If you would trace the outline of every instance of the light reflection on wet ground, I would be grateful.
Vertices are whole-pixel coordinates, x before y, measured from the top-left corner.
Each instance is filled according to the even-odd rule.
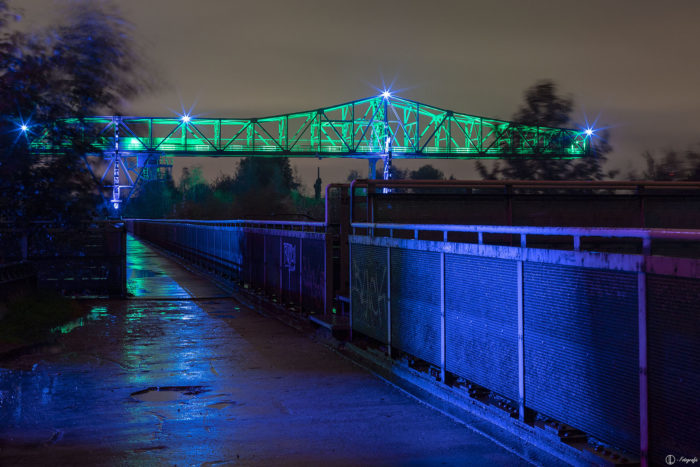
[[[225,293],[205,279],[196,276],[133,237],[128,235],[127,240],[127,292],[131,297],[146,298],[166,298],[170,299],[198,297],[202,298],[225,297]]]
[[[412,399],[281,323],[261,316],[206,281],[191,274],[144,245],[130,239],[130,290],[140,299],[95,301],[92,313],[75,326],[62,328],[58,351],[25,355],[0,367],[0,465],[78,464],[83,465],[196,465],[202,464],[241,465],[516,465],[525,463],[521,459]],[[178,296],[220,297],[206,300],[148,300],[173,292]]]

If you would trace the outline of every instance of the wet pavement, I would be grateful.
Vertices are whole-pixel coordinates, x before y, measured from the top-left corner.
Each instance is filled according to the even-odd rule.
[[[294,329],[254,311],[243,298],[230,297],[213,284],[189,272],[136,240],[129,239],[129,289],[135,299],[94,301],[90,315],[61,329],[58,343],[0,365],[0,465],[528,465],[523,459],[466,427],[424,405]]]

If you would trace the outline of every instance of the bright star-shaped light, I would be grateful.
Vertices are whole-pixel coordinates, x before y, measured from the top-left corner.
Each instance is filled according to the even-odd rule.
[[[585,134],[590,137],[591,136],[592,136],[594,132],[593,129],[589,128],[588,127],[585,131]]]
[[[381,95],[384,99],[389,99],[387,98],[391,97],[391,92],[387,90],[384,90]]]
[[[186,123],[190,122],[191,118],[189,115],[183,115],[181,118],[181,120],[185,123]]]
[[[25,132],[28,131],[28,126],[26,124],[22,124],[20,127],[21,131]]]

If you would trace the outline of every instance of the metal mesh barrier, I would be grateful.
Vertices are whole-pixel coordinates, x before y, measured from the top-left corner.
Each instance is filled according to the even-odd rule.
[[[697,453],[700,428],[700,407],[698,400],[700,389],[700,279],[692,279],[649,274],[647,285],[648,311],[648,362],[650,453],[651,463],[665,466],[665,457],[670,454],[676,457],[692,458]]]
[[[280,238],[281,246],[281,278],[282,300],[287,303],[300,303],[300,288],[301,284],[299,256],[300,252],[300,239],[292,237]]]
[[[637,274],[536,263],[524,263],[524,334],[526,405],[540,412],[584,431],[615,446],[634,452],[639,452],[639,380]]]
[[[263,254],[265,238],[264,236],[255,233],[247,232],[240,236],[245,239],[244,242],[248,248],[247,261],[250,268],[250,281],[252,287],[263,289],[265,282],[265,259]]]
[[[266,275],[265,280],[265,289],[268,294],[279,296],[280,290],[280,269],[282,265],[280,255],[280,242],[278,236],[269,235],[264,237],[264,247]],[[249,253],[248,257],[255,253],[252,249]]]
[[[451,372],[492,390],[513,400],[518,400],[518,299],[516,262],[511,260],[447,254],[445,258],[446,342],[446,369]]]
[[[317,310],[324,310],[324,305],[323,298],[325,294],[326,279],[325,252],[325,242],[320,240],[302,239],[301,261],[302,267],[302,306],[304,309]]]
[[[18,229],[7,229],[0,231],[0,263],[22,260],[24,246],[27,259],[35,266],[38,286],[54,289],[68,295],[101,295],[120,296],[125,294],[126,276],[126,256],[125,229],[122,225],[106,223],[98,226],[81,226],[70,228],[60,228],[42,227],[34,229],[27,233]]]
[[[352,244],[351,275],[352,326],[353,330],[360,332],[381,342],[387,343],[388,324],[387,319],[387,249],[382,247]]]
[[[390,253],[391,259],[391,332],[392,346],[435,365],[441,365],[440,347],[441,333],[440,275],[440,253],[392,248]]]

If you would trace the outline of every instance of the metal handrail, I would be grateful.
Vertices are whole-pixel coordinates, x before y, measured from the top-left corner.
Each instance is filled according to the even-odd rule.
[[[225,227],[228,226],[236,226],[240,227],[268,225],[285,227],[288,226],[293,227],[295,226],[305,228],[303,227],[316,228],[324,228],[328,225],[324,222],[292,221],[279,221],[257,220],[203,220],[181,219],[128,219],[128,221],[158,223],[173,223],[197,225],[212,225]]]
[[[700,230],[682,229],[664,229],[654,228],[648,229],[626,228],[588,227],[563,227],[529,226],[474,225],[430,224],[368,223],[351,223],[352,228],[361,228],[402,230],[472,232],[537,235],[560,236],[570,236],[625,237],[700,241]]]
[[[649,253],[652,240],[700,241],[700,230],[680,229],[657,229],[580,227],[509,226],[477,225],[425,224],[366,223],[365,223],[351,223],[353,235],[358,228],[367,229],[369,236],[375,236],[375,229],[389,230],[388,237],[392,237],[395,230],[414,231],[414,239],[418,239],[418,231],[438,231],[443,232],[443,241],[447,241],[447,232],[465,232],[478,234],[478,244],[483,245],[483,233],[520,235],[520,247],[527,248],[527,235],[554,236],[565,236],[572,237],[574,251],[580,251],[581,238],[586,237],[615,238],[634,238],[641,239],[643,251]]]
[[[673,188],[684,189],[693,188],[700,189],[700,181],[591,181],[579,180],[575,181],[523,180],[403,180],[359,179],[354,181],[353,185],[363,187],[371,186],[390,187],[437,187],[441,188],[450,187],[502,187],[525,188],[555,188],[559,189],[572,188],[629,189],[642,188]]]

